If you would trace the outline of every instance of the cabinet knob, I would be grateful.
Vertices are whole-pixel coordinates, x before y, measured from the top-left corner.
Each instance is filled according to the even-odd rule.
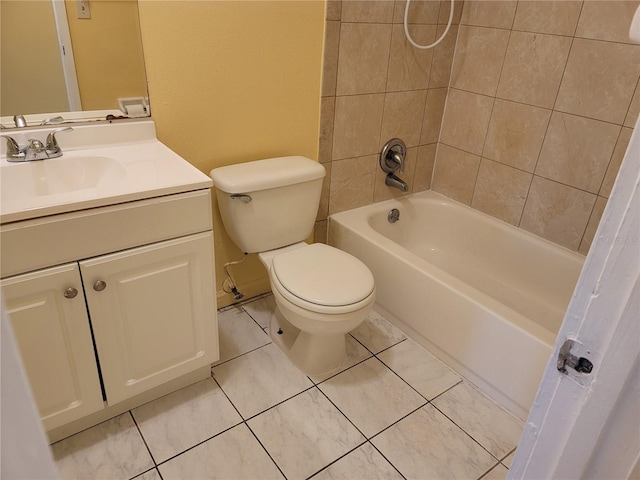
[[[107,285],[106,282],[102,281],[103,280],[99,280],[94,283],[93,288],[94,290],[99,292],[104,290],[105,289]]]
[[[65,298],[71,299],[77,296],[78,292],[78,291],[76,288],[70,287],[66,289],[63,294]]]

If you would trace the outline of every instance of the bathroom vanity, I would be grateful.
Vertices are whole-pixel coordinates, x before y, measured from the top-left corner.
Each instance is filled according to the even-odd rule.
[[[123,124],[77,127],[66,135],[62,158],[10,165],[3,157],[0,173],[2,188],[0,238],[2,295],[42,420],[52,442],[183,386],[210,376],[210,364],[219,358],[215,295],[210,179],[158,141],[151,119]]]

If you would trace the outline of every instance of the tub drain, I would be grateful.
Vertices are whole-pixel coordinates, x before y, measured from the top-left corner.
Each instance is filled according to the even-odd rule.
[[[394,223],[400,220],[400,213],[398,209],[394,208],[395,209],[390,210],[388,214],[388,219],[389,223]]]

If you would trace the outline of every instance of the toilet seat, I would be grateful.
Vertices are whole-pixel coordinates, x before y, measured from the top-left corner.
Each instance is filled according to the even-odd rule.
[[[360,260],[345,252],[324,244],[318,243],[276,255],[273,259],[270,271],[272,286],[286,299],[301,308],[320,313],[338,314],[357,310],[370,303],[374,294],[375,284],[372,273]]]

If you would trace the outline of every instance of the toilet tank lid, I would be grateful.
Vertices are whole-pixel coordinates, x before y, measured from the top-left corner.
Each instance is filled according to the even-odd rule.
[[[322,165],[308,158],[301,156],[287,156],[247,162],[221,167],[211,170],[210,175],[216,188],[221,191],[229,194],[240,193],[247,193],[301,183],[325,177],[325,170]]]

